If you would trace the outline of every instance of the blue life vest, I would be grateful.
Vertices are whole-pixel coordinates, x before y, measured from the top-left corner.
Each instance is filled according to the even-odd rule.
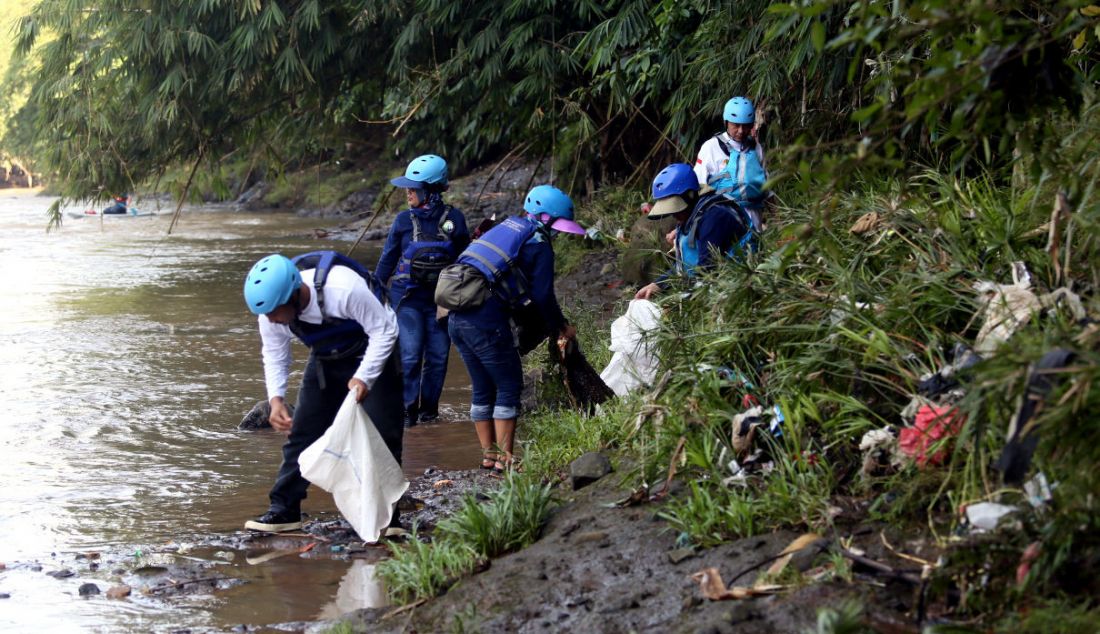
[[[431,232],[424,232],[423,219],[410,211],[413,233],[411,241],[404,250],[391,280],[391,284],[407,287],[434,289],[442,269],[455,261],[455,256],[452,235],[455,229],[454,221],[449,217],[454,207],[447,206],[438,217],[431,221],[434,226]]]
[[[766,171],[762,165],[755,140],[750,139],[741,145],[741,149],[737,150],[716,135],[715,137],[723,151],[729,158],[725,167],[710,177],[707,184],[714,188],[717,192],[727,194],[741,206],[752,211],[758,211],[762,206],[765,198],[763,187],[767,179]]]
[[[727,213],[732,215],[736,223],[740,228],[733,237],[737,242],[729,247],[724,255],[732,259],[737,259],[743,250],[754,251],[758,248],[758,234],[759,230],[751,214],[744,209],[730,196],[716,193],[712,193],[703,196],[699,199],[687,221],[677,228],[677,237],[675,245],[677,272],[692,278],[700,260],[700,251],[697,235],[700,222],[706,213]]]
[[[337,359],[360,355],[366,347],[368,338],[361,325],[356,320],[331,318],[324,315],[324,285],[333,266],[341,265],[351,269],[363,278],[371,291],[381,303],[385,304],[384,297],[370,270],[352,259],[333,250],[309,252],[291,259],[300,270],[315,269],[313,287],[323,318],[322,324],[313,324],[296,319],[288,325],[290,329],[319,359]]]
[[[522,273],[514,268],[513,264],[523,245],[529,242],[540,242],[546,239],[540,223],[532,219],[524,217],[508,217],[504,221],[490,229],[466,248],[455,262],[473,266],[488,280],[492,292],[505,303],[513,307],[526,302],[528,285]]]

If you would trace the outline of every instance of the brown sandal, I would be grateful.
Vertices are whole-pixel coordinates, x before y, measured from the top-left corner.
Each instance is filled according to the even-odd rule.
[[[497,453],[489,450],[483,450],[483,457],[479,466],[480,470],[495,470],[497,462]]]
[[[492,468],[495,474],[502,474],[506,471],[511,471],[515,473],[522,473],[522,468],[518,461],[514,459],[508,460],[496,460]]]

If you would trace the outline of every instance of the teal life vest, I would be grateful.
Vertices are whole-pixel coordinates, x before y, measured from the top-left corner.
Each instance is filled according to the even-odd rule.
[[[508,217],[504,221],[488,230],[478,239],[472,242],[457,259],[456,263],[465,264],[476,268],[489,282],[491,292],[508,305],[513,307],[526,303],[528,286],[523,274],[513,266],[523,245],[529,242],[540,242],[546,239],[545,231],[540,223],[528,217]]]
[[[688,277],[693,277],[699,264],[701,254],[697,235],[700,222],[706,213],[726,213],[731,215],[735,229],[731,242],[735,241],[726,251],[724,255],[731,259],[738,259],[743,251],[755,251],[758,247],[758,235],[759,229],[752,215],[739,205],[730,195],[711,193],[700,197],[687,221],[677,228],[677,234],[675,243],[676,267],[677,272]]]
[[[720,134],[715,137],[723,151],[729,158],[725,167],[710,177],[707,184],[714,188],[717,192],[727,194],[741,206],[752,211],[758,211],[763,205],[765,197],[763,187],[767,179],[767,175],[760,158],[756,141],[749,137],[739,150],[723,141]]]
[[[329,250],[311,252],[292,258],[292,262],[301,270],[315,269],[313,287],[323,320],[319,325],[296,319],[289,324],[290,331],[304,343],[317,358],[327,360],[344,358],[362,353],[368,342],[368,337],[359,322],[351,319],[330,318],[324,315],[324,285],[333,266],[339,265],[347,267],[362,277],[379,302],[385,305],[384,296],[371,271],[356,261],[337,252]]]

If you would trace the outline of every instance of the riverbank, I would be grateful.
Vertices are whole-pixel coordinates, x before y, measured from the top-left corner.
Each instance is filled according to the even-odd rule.
[[[514,554],[476,554],[426,589],[401,588],[410,607],[397,617],[375,610],[358,615],[355,631],[531,631],[573,628],[612,631],[798,631],[824,619],[871,631],[917,632],[931,626],[1020,631],[1087,631],[1100,621],[1081,571],[1095,569],[1091,519],[1076,525],[1069,518],[1091,517],[1092,442],[1066,444],[1065,434],[1092,439],[1095,432],[1074,421],[1097,404],[1073,399],[1096,375],[1096,301],[1091,292],[1067,295],[1047,280],[1049,261],[1040,249],[1046,214],[1003,211],[1013,200],[1035,196],[981,181],[934,183],[897,200],[881,196],[885,186],[839,196],[827,213],[808,202],[782,208],[765,233],[766,256],[730,267],[666,300],[657,352],[667,373],[654,391],[623,400],[588,419],[560,409],[527,415],[521,431],[529,467],[524,482],[549,484],[558,503],[538,541]],[[586,451],[608,451],[620,475],[578,495],[565,485],[569,461]],[[1019,404],[1045,374],[1056,378],[1042,388],[1044,430],[1035,455],[1017,453],[1018,431],[1036,412]],[[1005,322],[997,297],[1017,292],[1040,316]],[[1012,249],[998,253],[975,248],[1010,223]],[[588,259],[587,245],[560,241],[557,250],[562,262]],[[456,554],[450,536],[437,561],[422,552],[401,566],[435,565]],[[620,205],[615,222],[603,217],[607,234],[629,226],[629,206]],[[761,576],[799,536],[803,548],[786,563]],[[597,358],[605,331],[583,344]]]

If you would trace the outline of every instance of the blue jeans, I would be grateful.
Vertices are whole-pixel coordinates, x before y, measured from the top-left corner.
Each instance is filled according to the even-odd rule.
[[[512,332],[507,322],[494,322],[483,324],[472,321],[460,314],[449,317],[450,335],[466,366],[472,381],[471,418],[475,421],[495,419],[515,419],[518,414],[523,380],[520,356],[514,344]]]
[[[437,322],[435,305],[409,302],[401,302],[396,311],[399,330],[399,346],[404,378],[403,399],[404,406],[418,405],[421,411],[436,413],[446,373],[451,342],[447,330]]]

